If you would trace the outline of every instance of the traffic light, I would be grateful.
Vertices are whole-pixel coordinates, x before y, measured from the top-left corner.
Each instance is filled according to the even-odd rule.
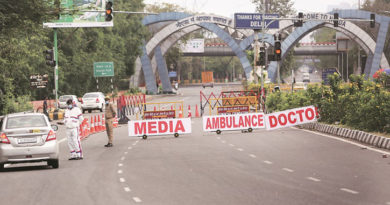
[[[111,21],[112,19],[112,5],[113,5],[111,1],[108,1],[106,4],[105,20],[106,21]]]
[[[301,12],[299,12],[298,15],[299,20],[298,20],[294,22],[294,27],[302,27],[303,25],[303,13]]]
[[[370,20],[370,26],[371,28],[375,28],[375,14],[370,14],[370,18],[371,22]]]
[[[259,56],[257,64],[259,66],[265,66],[266,61],[265,63],[265,61],[266,55],[264,47],[261,47],[260,49]]]
[[[49,49],[44,52],[46,55],[45,54],[46,65],[48,65],[54,67],[56,66],[56,62],[54,57],[54,53],[53,49]]]
[[[280,61],[281,59],[282,50],[281,49],[281,42],[279,41],[275,41],[274,48],[275,59],[276,61]]]
[[[334,17],[333,24],[334,22],[334,27],[338,27],[338,23],[339,15],[338,13],[334,13]]]

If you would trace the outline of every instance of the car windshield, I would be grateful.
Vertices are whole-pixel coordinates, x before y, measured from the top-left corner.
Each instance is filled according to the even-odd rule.
[[[10,117],[7,119],[6,128],[7,129],[23,128],[28,127],[43,127],[48,126],[46,121],[44,118],[44,116],[38,115],[33,115],[29,116],[22,116]]]
[[[59,101],[64,102],[68,100],[68,99],[72,99],[72,96],[70,95],[63,95],[65,96],[60,96]]]
[[[88,93],[84,95],[83,98],[95,98],[99,96],[98,94],[94,93]]]

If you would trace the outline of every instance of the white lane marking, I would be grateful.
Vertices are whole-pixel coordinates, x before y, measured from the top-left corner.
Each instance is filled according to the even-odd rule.
[[[241,148],[237,148],[238,151],[245,151]]]
[[[285,168],[281,169],[287,172],[291,172],[290,173],[294,172],[294,170],[287,168]]]
[[[269,164],[273,164],[273,162],[265,160],[264,162],[263,160],[264,163]]]
[[[317,182],[320,182],[321,180],[317,178],[311,177],[307,177],[306,179]]]
[[[118,166],[121,167],[124,165],[121,163],[119,163]]]
[[[124,189],[126,192],[130,192],[131,191],[129,187],[124,187]]]
[[[64,138],[58,141],[59,144],[67,140],[67,138]]]
[[[141,199],[137,197],[133,197],[133,200],[137,203],[139,203],[143,201]]]
[[[133,148],[132,147],[128,147],[129,150]]]
[[[126,157],[121,157],[122,162],[125,158]]]
[[[132,145],[134,146],[138,143],[134,143]]]
[[[216,138],[219,140],[222,138],[218,137]]]
[[[230,144],[229,145],[229,146],[234,147],[236,145]]]
[[[369,145],[363,145],[352,141],[346,140],[342,138],[337,137],[325,134],[313,131],[291,127],[292,129],[296,129],[311,133],[319,135],[330,138],[344,142],[357,146],[361,148],[367,149],[369,150],[383,154],[389,154],[390,156],[390,152],[376,149],[377,148],[369,147],[367,146]]]
[[[116,173],[121,174],[124,172],[122,170],[117,170],[119,171]]]
[[[340,190],[346,192],[353,194],[358,194],[359,192],[349,189],[345,188],[341,188]]]
[[[128,154],[128,152],[124,152],[124,154]]]
[[[121,183],[124,183],[125,181],[125,179],[123,178],[121,178],[119,179]]]
[[[222,143],[226,143],[226,141],[222,141]]]
[[[256,155],[252,154],[249,154],[250,157],[255,158],[256,158]]]

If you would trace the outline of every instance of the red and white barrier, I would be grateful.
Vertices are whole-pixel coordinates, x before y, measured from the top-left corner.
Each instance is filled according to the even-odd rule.
[[[182,118],[178,119],[161,119],[151,120],[133,121],[129,121],[128,124],[128,128],[129,136],[149,136],[158,135],[181,134],[187,134],[192,132],[191,127],[191,119],[189,118]]]
[[[305,107],[287,110],[279,112],[271,113],[266,115],[266,122],[267,130],[270,130],[298,125],[317,121],[318,112],[315,106],[309,106]]]
[[[245,130],[250,128],[255,129],[265,128],[265,117],[263,113],[250,113],[248,114],[225,115],[205,116],[203,116],[203,129],[204,131],[231,130]]]

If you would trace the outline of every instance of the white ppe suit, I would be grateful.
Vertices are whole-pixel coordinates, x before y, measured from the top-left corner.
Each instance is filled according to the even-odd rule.
[[[71,109],[66,109],[64,115],[64,123],[66,127],[66,133],[71,156],[71,158],[83,157],[82,149],[79,136],[79,128],[81,123],[84,119],[81,111],[78,107],[74,107]]]

